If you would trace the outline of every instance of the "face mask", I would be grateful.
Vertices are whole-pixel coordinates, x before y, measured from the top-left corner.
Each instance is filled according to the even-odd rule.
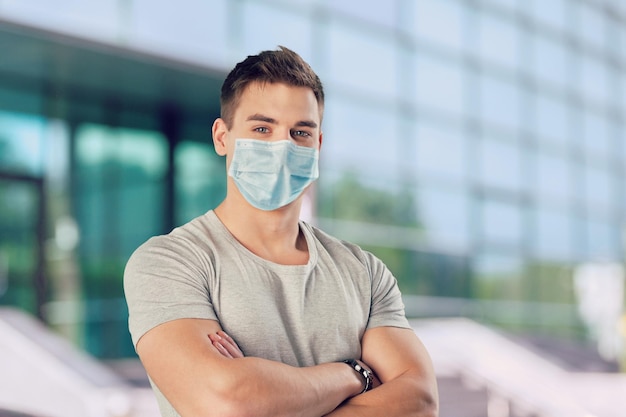
[[[319,177],[318,164],[319,153],[317,149],[295,145],[291,140],[271,141],[273,142],[253,139],[236,139],[234,152],[228,173],[233,179],[240,192],[251,205],[262,210],[268,211],[277,209],[290,203],[300,196],[306,187]]]

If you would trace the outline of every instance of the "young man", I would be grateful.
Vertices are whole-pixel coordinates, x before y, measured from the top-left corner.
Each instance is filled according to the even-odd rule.
[[[213,124],[213,139],[216,152],[227,159],[227,198],[216,208],[163,236],[153,237],[136,250],[127,265],[124,282],[129,311],[129,327],[138,354],[149,375],[163,416],[255,416],[313,416],[437,416],[437,397],[435,377],[428,354],[408,324],[395,278],[380,260],[356,246],[333,238],[299,219],[303,193],[318,176],[318,157],[322,142],[321,128],[324,98],[322,83],[310,67],[294,52],[284,48],[249,57],[235,67],[224,82],[221,99],[222,115]]]

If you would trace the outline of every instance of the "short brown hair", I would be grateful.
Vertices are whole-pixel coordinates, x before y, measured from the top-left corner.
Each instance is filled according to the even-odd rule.
[[[252,82],[269,83],[284,83],[291,86],[311,88],[316,98],[319,108],[321,118],[323,112],[324,98],[324,93],[321,81],[309,64],[302,59],[297,53],[281,45],[278,50],[263,51],[257,55],[252,55],[236,65],[226,78],[222,86],[220,99],[221,109],[221,117],[229,129],[232,125],[233,118],[241,96],[246,87]]]

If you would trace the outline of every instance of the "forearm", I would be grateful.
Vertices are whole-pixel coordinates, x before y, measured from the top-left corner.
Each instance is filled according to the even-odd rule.
[[[196,403],[194,408],[188,408],[183,404],[178,412],[183,416],[189,415],[250,416],[261,417],[266,416],[277,417],[281,416],[318,417],[328,413],[361,389],[361,382],[348,367],[340,363],[331,363],[310,367],[298,368],[267,360],[249,357],[230,360],[228,376],[222,373],[220,382],[210,381],[212,376],[207,376],[205,387],[213,394],[204,397],[203,401]]]
[[[421,377],[410,373],[406,373],[393,380],[389,381],[370,391],[352,398],[330,413],[325,416],[330,417],[351,417],[357,415],[361,417],[378,417],[382,415],[392,417],[434,417],[438,416],[438,404],[437,393],[427,384],[423,383]]]

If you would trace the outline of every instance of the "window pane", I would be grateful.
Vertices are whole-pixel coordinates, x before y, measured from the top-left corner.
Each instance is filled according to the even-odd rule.
[[[619,261],[622,257],[621,249],[619,246],[619,231],[611,222],[593,217],[586,220],[586,229],[588,238],[587,243],[587,255],[591,260],[612,261]]]
[[[608,78],[608,72],[605,64],[596,58],[586,54],[580,54],[580,89],[582,94],[587,98],[595,101],[603,105],[610,102],[610,98]]]
[[[244,43],[244,54],[255,54],[263,50],[275,50],[280,44],[295,51],[304,58],[307,62],[312,63],[311,43],[311,21],[303,15],[256,2],[244,2],[241,30],[241,39]],[[212,3],[201,0],[197,0],[204,3],[208,5]]]
[[[617,189],[613,187],[613,179],[611,173],[605,168],[588,166],[584,169],[585,193],[588,210],[595,211],[609,212],[611,208]]]
[[[42,174],[44,159],[44,143],[47,126],[43,118],[37,116],[6,112],[0,111],[0,169],[11,172],[33,174],[38,175]]]
[[[477,280],[476,284],[475,293],[476,298],[481,299],[497,299],[513,300],[521,298],[520,289],[520,285],[523,275],[523,262],[514,254],[503,254],[499,253],[485,252],[477,256],[474,260],[474,268]],[[502,321],[503,317],[496,318]],[[497,319],[494,317],[489,317],[492,319]]]
[[[568,60],[568,52],[564,44],[556,40],[551,39],[544,36],[535,35],[533,38],[534,42],[533,69],[533,75],[540,80],[551,83],[560,87],[564,88],[569,85],[569,77],[571,73],[570,66]]]
[[[454,127],[423,123],[418,125],[415,164],[418,176],[436,176],[461,181],[467,174],[467,149],[465,132]]]
[[[463,113],[466,98],[463,67],[454,61],[445,61],[423,54],[417,55],[416,74],[416,89],[415,96],[419,105],[426,106],[441,111],[459,114]]]
[[[541,259],[566,260],[571,259],[572,253],[572,243],[574,240],[571,219],[568,212],[544,208],[540,207],[536,213],[536,233],[533,234],[534,238],[533,251],[534,255]]]
[[[524,188],[523,171],[523,156],[519,144],[502,141],[490,137],[486,137],[478,142],[478,154],[479,156],[477,173],[479,181],[484,185],[519,191]]]
[[[577,12],[577,19],[578,23],[577,28],[578,30],[573,32],[585,43],[597,48],[603,49],[605,47],[606,35],[606,28],[605,17],[599,7],[586,2],[574,2],[573,6]]]
[[[127,129],[115,129],[99,125],[85,124],[77,129],[76,149],[77,169],[77,218],[81,231],[81,254],[86,263],[107,259],[114,265],[113,259],[121,265],[134,249],[150,236],[163,232],[163,176],[167,167],[166,141],[159,133]]]
[[[77,0],[52,0],[48,1],[11,1],[2,3],[2,13],[8,17],[27,22],[34,25],[64,32],[71,32],[83,37],[93,37],[110,41],[117,40],[120,33],[120,11],[118,3],[107,0],[95,0],[88,2]]]
[[[583,143],[585,153],[588,153],[606,158],[612,154],[614,150],[612,145],[613,141],[609,127],[608,121],[605,116],[589,110],[583,113]]]
[[[511,203],[493,200],[485,200],[481,209],[482,216],[481,221],[483,228],[483,235],[486,241],[498,244],[509,244],[516,245],[520,243],[523,235],[523,225],[522,212],[519,206]]]
[[[517,129],[520,127],[519,116],[520,118],[520,107],[521,95],[518,86],[506,80],[487,76],[483,76],[481,85],[480,106],[481,117],[485,122],[506,127]]]
[[[467,248],[469,244],[469,199],[466,191],[433,186],[427,186],[418,188],[417,195],[419,221],[423,224],[429,243],[449,249],[454,247],[460,249]]]
[[[183,224],[215,207],[222,201],[226,193],[225,159],[216,154],[212,145],[205,143],[186,141],[180,143],[175,149],[176,189],[176,224]]]
[[[566,103],[556,98],[546,95],[538,93],[535,102],[535,109],[536,131],[542,142],[544,139],[562,146],[566,146],[570,136],[568,118],[568,109]]]
[[[345,26],[342,21],[334,20],[329,29],[328,71],[323,75],[319,75],[324,79],[337,84],[337,88],[351,87],[354,91],[373,94],[384,97],[392,97],[396,95],[396,78],[397,72],[395,62],[394,49],[391,44],[391,39],[387,41],[379,36],[373,36],[366,32],[353,30]]]
[[[328,96],[325,107],[324,134],[324,140],[320,155],[320,163],[323,167],[321,176],[328,169],[340,171],[348,170],[358,172],[366,176],[379,176],[383,178],[395,177],[396,173],[393,169],[399,158],[398,138],[393,110],[350,101]]]
[[[478,17],[478,46],[477,51],[482,59],[488,61],[514,69],[517,68],[520,56],[520,33],[518,27],[512,22],[502,17],[498,17],[483,12]]]
[[[348,15],[386,26],[393,27],[395,24],[396,14],[395,1],[381,2],[378,0],[344,0],[340,1],[332,0],[325,0],[327,6],[332,9]]]
[[[38,251],[38,222],[43,213],[39,213],[41,190],[35,183],[6,180],[0,177],[0,305],[12,305],[36,314],[36,305],[35,292],[33,285],[37,272],[38,257],[44,256]]]
[[[547,201],[556,201],[568,204],[572,202],[572,194],[573,190],[572,181],[572,174],[570,166],[571,162],[567,156],[558,154],[552,154],[540,153],[536,155],[535,164],[535,170],[537,177],[535,190],[541,199]]]
[[[209,2],[201,0],[181,0],[174,2],[146,0],[133,0],[128,2],[129,12],[132,22],[129,28],[130,42],[140,47],[172,55],[177,55],[197,62],[214,63],[217,58],[225,59],[229,44],[227,37],[227,9],[226,0],[213,0]],[[210,17],[210,24],[207,24],[207,17]]]
[[[414,33],[419,39],[438,44],[452,49],[461,50],[464,46],[465,33],[464,32],[464,17],[465,13],[463,3],[457,1],[445,0],[417,0],[415,10],[415,22],[413,26]],[[446,25],[444,31],[442,25]]]
[[[567,7],[566,0],[553,0],[545,1],[537,0],[531,2],[532,8],[532,17],[541,23],[552,27],[564,31],[568,28]]]

